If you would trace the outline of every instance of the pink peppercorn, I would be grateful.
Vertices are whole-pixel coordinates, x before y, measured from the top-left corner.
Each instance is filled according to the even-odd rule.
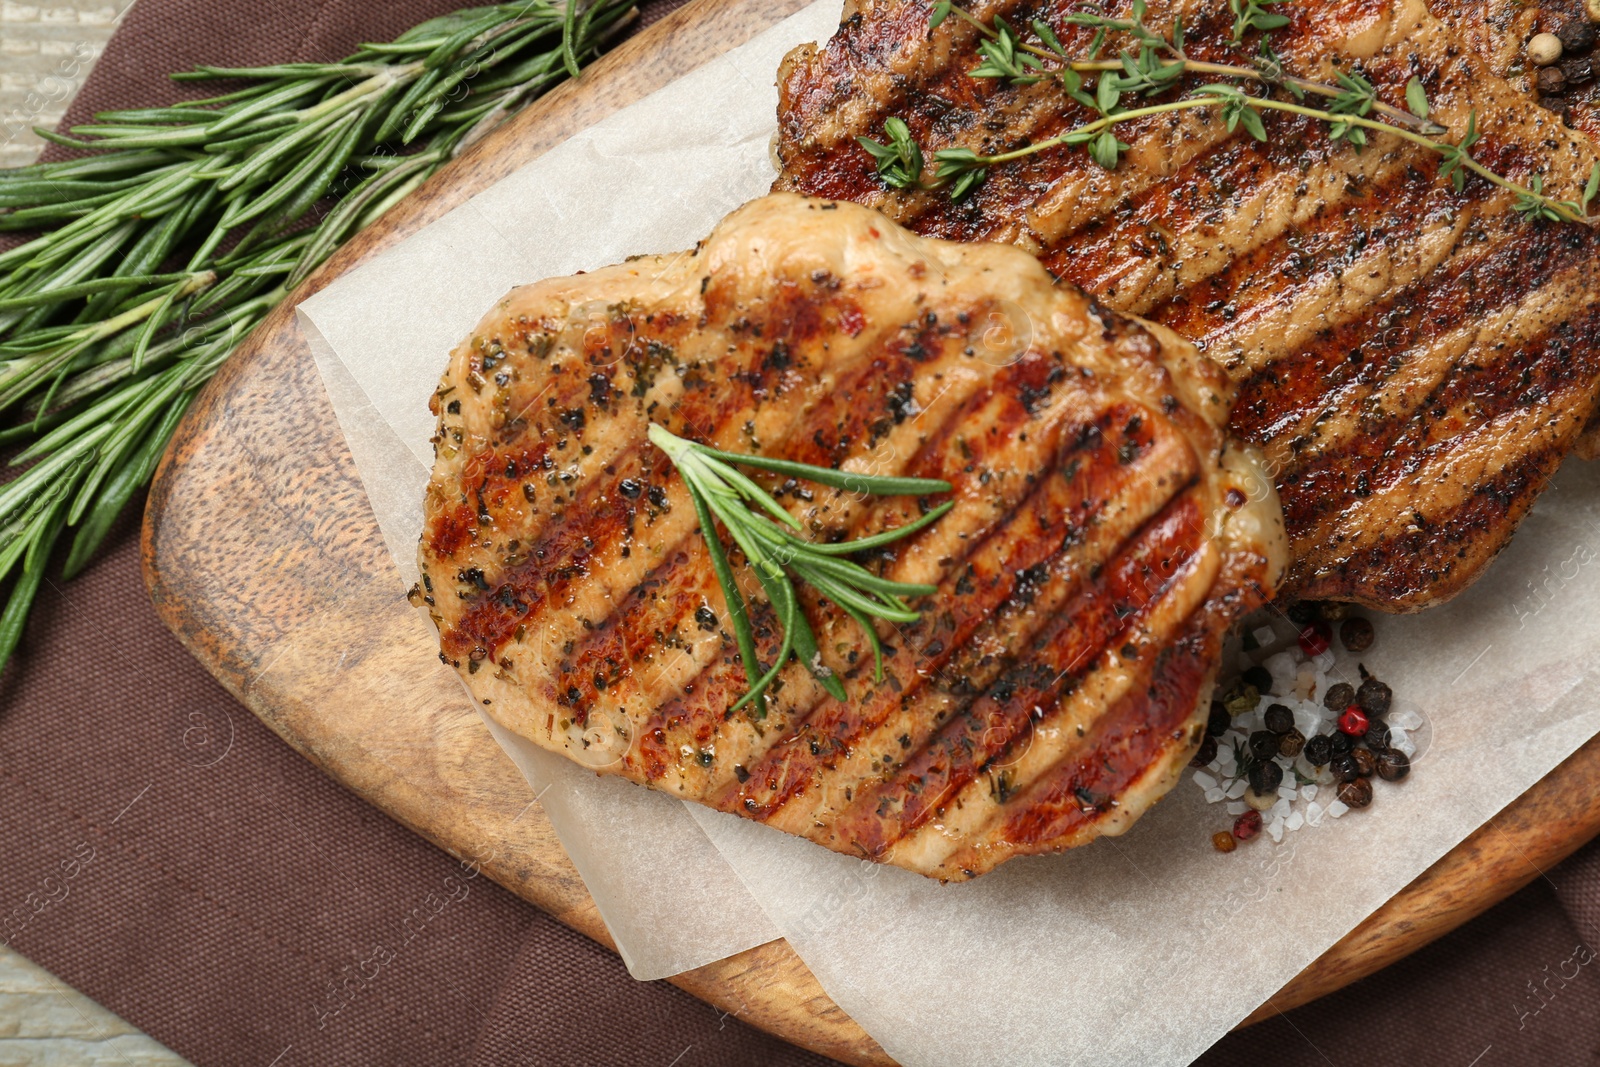
[[[1252,809],[1245,812],[1238,816],[1232,830],[1233,836],[1239,840],[1247,840],[1254,837],[1261,831],[1263,820],[1260,812]]]
[[[1298,633],[1298,643],[1305,656],[1312,657],[1320,655],[1329,649],[1332,636],[1331,628],[1327,622],[1319,619],[1308,624]]]
[[[1368,732],[1370,721],[1366,713],[1358,705],[1351,705],[1339,716],[1338,725],[1341,732],[1352,737],[1362,737]]]

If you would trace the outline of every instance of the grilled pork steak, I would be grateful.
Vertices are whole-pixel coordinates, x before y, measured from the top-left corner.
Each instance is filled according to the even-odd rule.
[[[1111,308],[1166,323],[1224,366],[1240,387],[1230,429],[1263,449],[1279,487],[1291,542],[1289,591],[1308,598],[1353,600],[1388,611],[1416,610],[1460,592],[1494,557],[1577,439],[1600,386],[1600,235],[1586,226],[1525,223],[1512,209],[1514,196],[1473,177],[1460,195],[1441,179],[1436,154],[1378,134],[1363,153],[1333,143],[1317,121],[1267,114],[1268,143],[1229,133],[1214,109],[1159,115],[1117,127],[1131,149],[1114,173],[1101,170],[1081,148],[1056,148],[992,169],[986,181],[959,204],[940,191],[892,191],[879,179],[857,136],[881,139],[886,116],[903,117],[926,153],[957,145],[990,155],[1049,137],[1096,117],[1048,82],[1019,87],[973,76],[976,30],[954,15],[930,33],[924,0],[860,0],[825,47],[797,48],[780,72],[778,189],[860,201],[923,234],[952,239],[1013,241]],[[1404,108],[1404,86],[1416,74],[1455,141],[1477,110],[1476,158],[1525,182],[1536,172],[1557,196],[1576,199],[1596,157],[1594,144],[1491,71],[1493,29],[1442,22],[1419,2],[1332,1],[1272,7],[1293,21],[1271,37],[1291,73],[1327,81],[1356,59],[1388,103]],[[1250,51],[1231,47],[1231,14],[1224,3],[1155,0],[1148,20],[1164,30],[1181,13],[1192,58],[1247,64]],[[1087,54],[1092,31],[1063,24],[1073,0],[974,4],[978,19],[1003,15],[1018,28],[1039,17],[1055,28],[1069,55]]]
[[[950,880],[973,876],[1016,854],[1060,850],[1124,828],[1171,786],[1201,737],[1219,645],[1230,622],[1271,595],[1286,554],[1276,498],[1248,449],[1223,450],[1228,379],[1170,332],[1107,312],[1012,247],[923,240],[859,206],[775,195],[735,211],[694,252],[653,257],[512,291],[453,354],[433,403],[439,425],[420,553],[424,598],[441,632],[442,651],[489,713],[514,732],[591,767],[801,834],[830,847]],[[950,481],[954,510],[867,564],[891,579],[936,585],[914,625],[882,626],[886,674],[876,683],[865,633],[837,608],[798,586],[825,665],[841,677],[849,699],[834,701],[798,661],[781,674],[767,710],[731,709],[748,685],[692,503],[668,459],[646,440],[650,422],[724,449],[846,469]],[[863,497],[770,476],[762,479],[819,540],[868,535],[912,521],[937,500]],[[763,659],[775,655],[779,628],[749,569],[734,555]]]

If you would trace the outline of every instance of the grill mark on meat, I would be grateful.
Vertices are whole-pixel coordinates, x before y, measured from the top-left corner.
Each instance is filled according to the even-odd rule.
[[[1126,542],[1089,586],[1078,593],[1028,645],[1027,660],[1006,670],[980,697],[958,712],[885,781],[861,792],[830,828],[839,848],[877,858],[901,838],[919,827],[954,794],[974,779],[1029,723],[1046,718],[1075,684],[1078,673],[1119,635],[1143,622],[1148,609],[1162,598],[1177,572],[1189,564],[1201,538],[1200,512],[1190,497],[1180,497]]]

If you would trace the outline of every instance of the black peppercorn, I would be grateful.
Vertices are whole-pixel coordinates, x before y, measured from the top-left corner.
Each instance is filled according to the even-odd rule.
[[[1215,736],[1207,735],[1202,740],[1198,750],[1191,762],[1191,766],[1198,767],[1205,767],[1216,759],[1218,748]]]
[[[1324,706],[1330,710],[1337,712],[1341,712],[1356,700],[1356,690],[1349,683],[1339,682],[1329,687],[1324,697]]]
[[[1372,718],[1384,717],[1388,712],[1392,701],[1392,692],[1389,686],[1374,678],[1367,678],[1361,685],[1356,695],[1356,704]]]
[[[1373,796],[1373,790],[1369,778],[1360,777],[1344,782],[1338,787],[1337,794],[1338,799],[1352,809],[1364,808],[1371,803]]]
[[[1285,757],[1292,758],[1300,754],[1307,744],[1305,736],[1297,729],[1292,728],[1281,736],[1279,746],[1279,754]]]
[[[1227,732],[1231,725],[1232,719],[1224,705],[1218,701],[1212,701],[1206,731],[1209,736],[1217,737]]]
[[[1390,749],[1379,754],[1377,758],[1377,774],[1386,781],[1398,781],[1405,778],[1409,774],[1410,768],[1410,759],[1401,751],[1394,749]]]
[[[1318,767],[1328,764],[1333,757],[1330,735],[1318,734],[1306,740],[1303,752],[1306,761],[1313,766]]]
[[[1284,612],[1288,619],[1298,627],[1303,627],[1321,619],[1321,613],[1316,602],[1306,601],[1299,601],[1290,605]]]
[[[1259,694],[1266,694],[1272,689],[1273,679],[1271,673],[1263,667],[1257,665],[1249,668],[1242,672],[1241,679],[1245,684],[1254,686]]]
[[[1254,765],[1249,772],[1249,781],[1252,788],[1259,794],[1269,794],[1276,791],[1282,783],[1283,775],[1282,769],[1277,763],[1270,760],[1265,760]]]
[[[1537,77],[1538,90],[1542,96],[1554,96],[1562,94],[1566,90],[1567,80],[1565,75],[1559,67],[1552,66],[1539,69]]]
[[[1561,40],[1565,54],[1579,54],[1586,53],[1594,49],[1597,39],[1597,30],[1594,24],[1585,19],[1572,19],[1558,29],[1556,35]]]
[[[1594,79],[1594,67],[1592,58],[1586,56],[1564,60],[1558,67],[1564,77],[1568,86],[1584,84]]]
[[[1368,730],[1361,740],[1364,745],[1374,753],[1379,753],[1388,748],[1391,740],[1391,732],[1386,723],[1380,719],[1372,719],[1369,723]]]
[[[1375,634],[1372,623],[1364,617],[1354,616],[1344,621],[1339,630],[1341,642],[1350,653],[1362,653],[1372,646]]]
[[[1269,705],[1264,716],[1266,730],[1281,736],[1294,728],[1294,714],[1287,706],[1280,703]]]
[[[1330,736],[1330,743],[1332,755],[1336,758],[1348,754],[1354,746],[1351,736],[1340,731],[1335,731]]]
[[[1258,760],[1266,761],[1277,755],[1279,746],[1279,739],[1278,735],[1266,730],[1255,731],[1250,735],[1247,742],[1250,753]]]
[[[1360,777],[1360,769],[1353,755],[1347,753],[1334,758],[1329,767],[1336,778],[1341,782],[1350,782]]]
[[[1358,748],[1351,751],[1350,758],[1354,760],[1360,776],[1369,777],[1375,773],[1377,768],[1376,757],[1370,749]]]

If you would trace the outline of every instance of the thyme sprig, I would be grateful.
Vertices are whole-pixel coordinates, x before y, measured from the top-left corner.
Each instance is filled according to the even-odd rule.
[[[1030,24],[1040,44],[1025,41],[1016,28],[997,15],[991,27],[949,0],[939,0],[931,10],[930,29],[954,14],[980,31],[977,49],[984,61],[968,73],[1024,86],[1053,79],[1066,96],[1100,117],[1055,136],[1002,153],[984,154],[959,146],[933,152],[934,171],[925,168],[922,148],[898,117],[888,145],[861,136],[859,143],[874,157],[880,177],[892,188],[944,190],[958,201],[984,180],[990,168],[1057,147],[1083,147],[1100,167],[1113,171],[1132,146],[1116,137],[1115,128],[1140,118],[1195,109],[1220,109],[1229,132],[1241,129],[1259,141],[1266,141],[1265,111],[1299,115],[1325,123],[1331,140],[1362,150],[1370,133],[1388,133],[1441,156],[1441,172],[1460,192],[1469,172],[1517,195],[1515,210],[1525,218],[1595,224],[1588,211],[1600,188],[1600,163],[1580,201],[1559,200],[1544,193],[1544,177],[1535,175],[1526,186],[1498,174],[1472,157],[1471,149],[1480,137],[1476,113],[1470,113],[1465,134],[1455,142],[1438,139],[1449,131],[1431,119],[1432,108],[1420,80],[1412,78],[1406,88],[1406,111],[1380,101],[1376,87],[1357,71],[1337,71],[1333,84],[1289,76],[1264,35],[1251,67],[1200,61],[1187,56],[1181,18],[1168,36],[1147,25],[1145,0],[1135,0],[1128,19],[1116,19],[1092,8],[1069,14],[1066,23],[1096,30],[1086,57],[1070,57],[1051,26],[1037,19]],[[1266,8],[1280,0],[1230,0],[1236,43],[1252,32],[1266,33],[1287,24],[1287,17]],[[1174,91],[1186,74],[1230,78],[1201,86],[1176,99],[1133,107],[1125,103]],[[1114,35],[1129,38],[1133,46],[1109,60],[1099,54]],[[1307,102],[1313,96],[1327,101],[1321,107]],[[1271,95],[1281,88],[1292,100]]]
[[[863,628],[875,656],[875,680],[883,678],[883,651],[871,619],[908,623],[920,617],[904,598],[933,594],[935,586],[890,581],[843,557],[887,546],[933,524],[955,505],[950,501],[931,509],[914,521],[869,537],[838,543],[817,543],[796,535],[803,525],[760,486],[736,468],[753,467],[855,493],[875,495],[922,495],[951,492],[951,484],[938,480],[867,475],[765,457],[726,452],[676,436],[658,424],[650,424],[648,438],[670,458],[689,492],[727,606],[730,623],[750,687],[732,709],[759,701],[794,653],[823,687],[839,701],[847,698],[838,676],[823,664],[815,636],[800,606],[793,580],[799,579],[833,602]],[[715,526],[719,520],[740,549],[782,626],[782,643],[770,667],[763,672],[757,657],[748,609]],[[765,715],[764,702],[756,715]]]
[[[38,234],[0,256],[0,443],[20,450],[9,462],[35,465],[0,489],[0,581],[16,574],[0,623],[0,666],[15,647],[53,546],[68,528],[76,528],[63,570],[69,577],[86,563],[125,505],[146,482],[192,396],[257,323],[334,250],[529,99],[577,72],[633,14],[632,0],[520,0],[464,10],[420,24],[391,42],[370,44],[338,63],[293,63],[246,69],[203,67],[178,80],[245,79],[248,85],[221,95],[170,107],[109,111],[63,135],[41,130],[46,139],[96,154],[0,171],[0,230]]]

